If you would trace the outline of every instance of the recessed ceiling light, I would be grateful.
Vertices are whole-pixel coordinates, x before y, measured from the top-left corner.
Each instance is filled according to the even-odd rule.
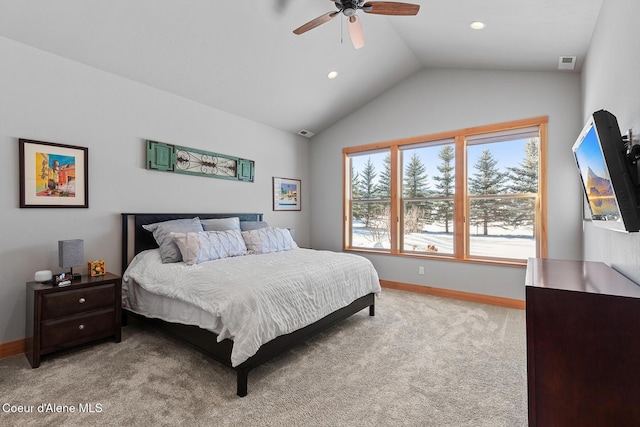
[[[478,21],[474,21],[470,23],[470,28],[477,30],[481,30],[485,28],[485,24],[482,22]]]
[[[338,76],[338,72],[334,70],[335,71],[330,71],[327,75],[328,78],[330,79],[334,79]]]

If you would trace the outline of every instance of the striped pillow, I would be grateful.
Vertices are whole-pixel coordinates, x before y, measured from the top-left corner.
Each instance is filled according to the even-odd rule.
[[[288,229],[276,228],[269,227],[252,230],[242,232],[242,237],[244,240],[248,251],[252,254],[260,254],[283,251],[294,249],[298,247],[296,243],[293,239]]]

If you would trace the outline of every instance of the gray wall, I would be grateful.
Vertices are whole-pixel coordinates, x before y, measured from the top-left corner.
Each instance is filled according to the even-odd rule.
[[[602,109],[610,110],[617,117],[622,133],[626,132],[631,127],[636,135],[640,135],[640,78],[638,74],[640,67],[640,50],[637,43],[640,38],[640,27],[637,22],[637,18],[640,14],[640,3],[636,0],[604,1],[596,27],[582,75],[584,99],[583,112],[583,122],[595,111]],[[596,227],[589,222],[584,222],[584,259],[605,262],[640,284],[640,233],[619,233]],[[634,136],[634,142],[639,143],[638,136]]]
[[[484,71],[429,69],[417,73],[327,130],[315,136],[311,143],[311,164],[312,200],[311,235],[313,248],[339,250],[342,246],[342,193],[341,148],[346,147],[539,116],[549,115],[548,183],[548,255],[552,258],[577,259],[581,257],[581,210],[580,187],[570,148],[582,126],[580,77],[577,73]],[[372,260],[382,279],[524,300],[524,268],[503,267],[376,255],[364,255]],[[418,266],[425,266],[425,276],[418,275]]]
[[[2,178],[0,205],[0,344],[25,337],[25,282],[32,280],[35,271],[45,269],[60,271],[57,265],[57,240],[76,238],[84,239],[86,260],[105,258],[108,271],[120,273],[120,212],[152,211],[163,212],[232,212],[264,212],[266,220],[275,226],[294,227],[296,239],[301,245],[309,245],[309,193],[304,190],[308,182],[308,139],[277,130],[14,42],[0,37],[0,141],[5,153],[0,159]],[[89,147],[90,209],[19,209],[18,137]],[[150,171],[144,168],[144,142],[146,138],[253,159],[256,163],[256,176],[254,184]],[[300,178],[303,185],[303,210],[299,212],[272,212],[272,176]],[[78,270],[86,274],[86,266]]]

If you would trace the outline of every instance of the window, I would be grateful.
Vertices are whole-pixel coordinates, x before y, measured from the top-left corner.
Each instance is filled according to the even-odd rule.
[[[545,195],[546,117],[536,118],[360,147],[344,148],[345,168],[344,216],[345,220],[344,250],[360,250],[408,256],[433,257],[453,260],[523,264],[528,257],[546,257],[545,214]]]
[[[437,141],[427,144],[412,144],[400,148],[402,163],[402,199],[401,203],[402,233],[402,251],[412,253],[429,253],[454,254],[454,232],[455,158],[455,145],[454,140]]]
[[[539,128],[466,137],[467,153],[467,188],[469,212],[469,256],[525,259],[536,256],[535,233],[539,167],[538,153],[539,139]]]
[[[380,152],[366,152],[362,154],[357,154],[350,157],[350,179],[351,187],[350,208],[351,216],[350,229],[351,229],[349,246],[355,248],[365,248],[377,250],[390,250],[390,213],[391,191],[390,162],[390,150]]]

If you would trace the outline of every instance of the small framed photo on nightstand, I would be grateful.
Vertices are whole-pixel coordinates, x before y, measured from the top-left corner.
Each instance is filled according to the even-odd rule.
[[[70,285],[72,276],[68,273],[64,272],[54,276],[53,277],[52,281],[55,286],[61,287]]]
[[[92,277],[101,276],[105,275],[106,271],[105,265],[105,261],[103,260],[96,260],[94,261],[90,261],[88,264],[89,275]]]

